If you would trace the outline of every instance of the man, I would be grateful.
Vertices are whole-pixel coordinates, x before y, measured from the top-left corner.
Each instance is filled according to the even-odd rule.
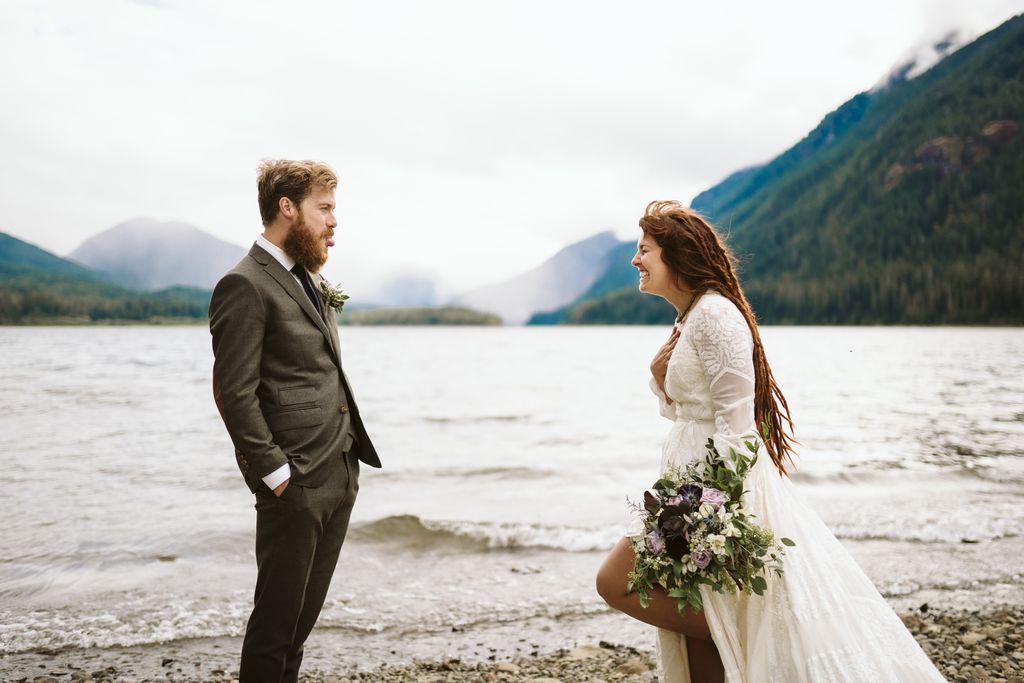
[[[258,200],[264,230],[245,258],[219,281],[212,295],[209,313],[214,355],[214,397],[233,444],[238,465],[256,500],[256,542],[257,578],[253,608],[243,640],[239,681],[296,682],[306,639],[318,617],[334,572],[358,489],[359,461],[380,468],[379,458],[365,430],[342,367],[335,312],[322,292],[320,271],[333,245],[336,175],[327,165],[310,161],[273,160],[262,163],[258,178]]]

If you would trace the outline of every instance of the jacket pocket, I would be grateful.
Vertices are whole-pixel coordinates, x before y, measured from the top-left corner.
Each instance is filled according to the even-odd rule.
[[[324,423],[323,410],[318,406],[308,408],[294,409],[274,413],[266,414],[267,424],[271,431],[275,433],[299,428],[316,426]]]
[[[317,399],[317,392],[315,387],[311,386],[295,386],[293,387],[281,388],[278,392],[278,405],[285,406],[307,403],[314,403]]]

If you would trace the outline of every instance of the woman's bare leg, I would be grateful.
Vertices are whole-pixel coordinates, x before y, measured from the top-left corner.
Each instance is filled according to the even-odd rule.
[[[627,593],[628,575],[634,566],[634,554],[631,541],[623,537],[613,548],[598,571],[596,579],[598,593],[612,607],[648,624],[678,633],[686,636],[689,663],[694,683],[712,683],[724,680],[724,671],[715,646],[711,639],[709,627],[703,613],[690,610],[679,613],[676,600],[668,597],[663,590],[656,589],[650,593],[649,605],[645,608],[640,605],[639,594]]]
[[[663,590],[657,589],[651,592],[648,608],[641,607],[638,593],[627,593],[628,575],[633,570],[634,554],[631,542],[628,538],[622,538],[613,548],[598,571],[597,578],[597,591],[610,606],[634,618],[654,626],[695,638],[710,639],[710,632],[703,613],[687,610],[679,614],[676,600],[668,597]]]
[[[687,657],[693,683],[724,683],[724,668],[715,644],[710,638],[705,639],[686,637]]]

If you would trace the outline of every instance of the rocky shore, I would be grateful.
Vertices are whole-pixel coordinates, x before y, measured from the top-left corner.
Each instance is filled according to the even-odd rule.
[[[655,683],[658,679],[651,653],[602,642],[558,651],[541,656],[521,658],[513,661],[489,661],[475,662],[452,660],[383,667],[370,671],[306,671],[300,680],[310,683],[612,683]],[[904,622],[949,681],[963,682],[1024,683],[1024,609],[999,609],[983,612],[935,612],[923,605],[918,611],[902,615]],[[29,683],[144,683],[166,681],[229,683],[236,680],[235,672],[217,669],[198,675],[176,659],[161,661],[162,676],[144,676],[112,666],[98,670],[76,667],[57,655],[54,666],[37,674],[3,679]]]

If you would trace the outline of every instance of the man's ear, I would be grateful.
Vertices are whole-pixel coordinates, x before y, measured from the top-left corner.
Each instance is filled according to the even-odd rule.
[[[279,200],[279,210],[281,214],[290,219],[295,217],[296,213],[296,207],[292,200],[287,197],[281,197]]]

